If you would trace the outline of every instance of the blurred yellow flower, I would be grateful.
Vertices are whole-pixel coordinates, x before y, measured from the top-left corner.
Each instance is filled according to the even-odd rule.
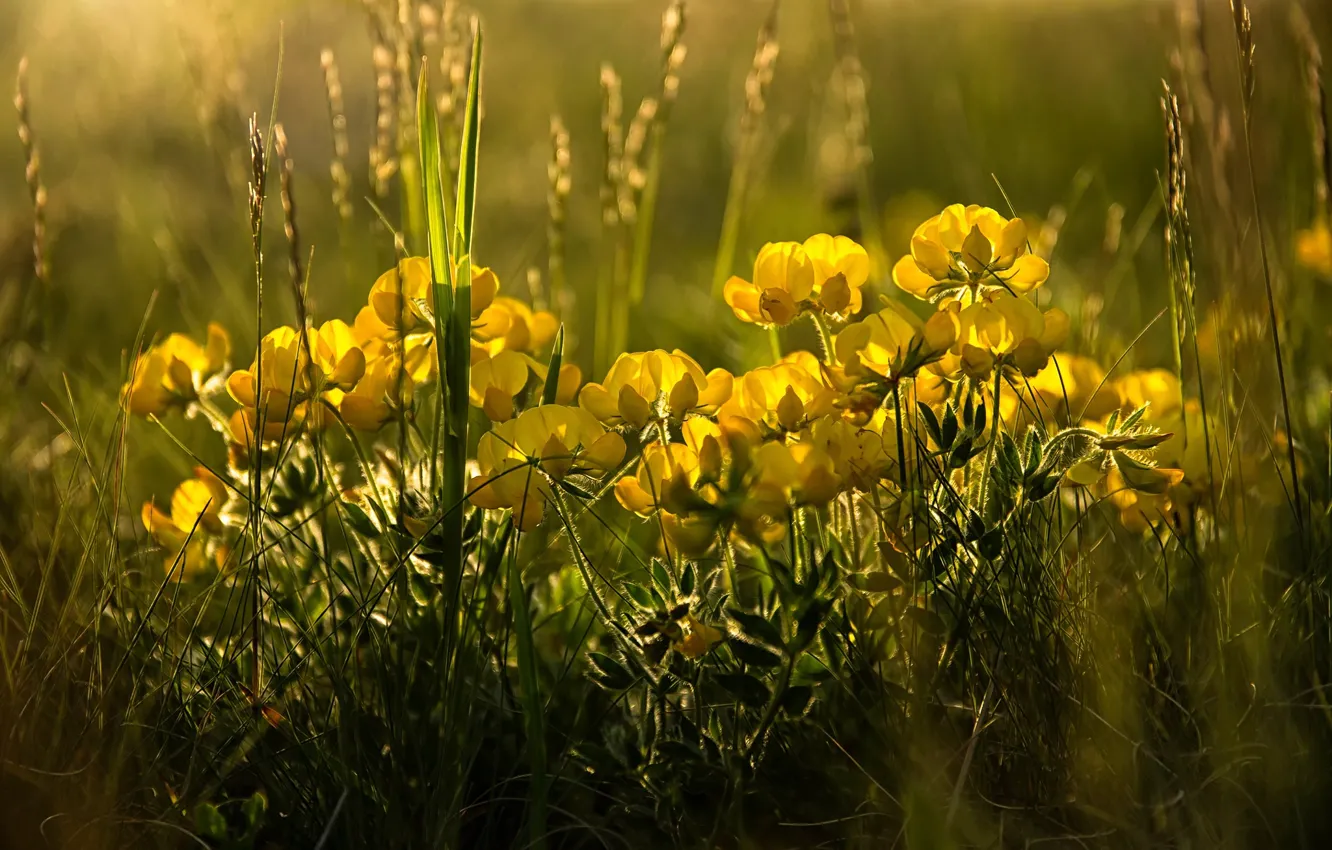
[[[825,383],[818,359],[811,352],[799,351],[787,355],[775,365],[757,368],[734,379],[731,397],[717,410],[720,417],[738,416],[765,425],[772,430],[799,430],[807,418],[817,418],[832,411],[838,393]]]
[[[1332,230],[1326,221],[1320,221],[1310,228],[1299,231],[1296,237],[1296,258],[1301,265],[1323,276],[1332,276]]]
[[[612,366],[604,382],[586,384],[579,393],[579,404],[603,423],[614,425],[626,424],[639,429],[662,416],[678,421],[690,414],[712,414],[731,397],[733,377],[723,369],[715,369],[705,374],[701,366],[688,355],[680,351],[655,350],[646,352],[621,354]]]
[[[494,355],[474,362],[470,374],[470,393],[472,405],[481,408],[491,422],[504,422],[514,417],[514,398],[526,385],[530,374],[526,356],[515,351],[503,350]]]
[[[1049,265],[1045,260],[1028,252],[1027,229],[1021,219],[1007,219],[991,208],[955,204],[918,226],[911,240],[911,253],[900,260],[893,269],[894,282],[903,290],[921,299],[930,299],[964,288],[972,289],[994,287],[1016,293],[1026,293],[1041,285],[1049,276]]]
[[[228,499],[226,484],[203,467],[195,467],[195,476],[181,483],[173,493],[169,515],[159,509],[151,502],[145,502],[141,512],[141,519],[146,529],[166,552],[165,565],[169,571],[179,562],[179,567],[170,576],[175,579],[196,575],[209,565],[206,548],[209,537],[223,532],[221,512]]]
[[[370,362],[365,369],[365,373],[355,387],[349,391],[334,390],[328,394],[329,401],[335,405],[348,426],[359,431],[373,432],[382,428],[410,406],[414,393],[415,383],[411,375],[403,372],[401,356],[391,353],[385,353]]]
[[[550,491],[546,476],[559,480],[570,474],[584,474],[598,477],[616,467],[623,459],[626,449],[624,441],[616,432],[608,432],[584,409],[560,405],[543,405],[526,411],[516,418],[499,424],[481,438],[476,455],[479,472],[471,478],[468,489],[474,506],[489,509],[513,508],[516,525],[522,530],[530,530],[540,522]]]
[[[491,355],[504,349],[528,353],[539,351],[552,343],[559,328],[559,320],[552,314],[545,311],[533,311],[529,306],[513,298],[498,297],[479,314],[474,324],[474,334]]]
[[[135,360],[130,378],[122,388],[122,402],[131,414],[140,416],[161,415],[174,406],[182,406],[198,398],[198,394],[208,379],[223,369],[230,354],[230,339],[224,328],[216,323],[209,323],[206,347],[202,346],[186,335],[175,332],[157,345],[150,348]]]

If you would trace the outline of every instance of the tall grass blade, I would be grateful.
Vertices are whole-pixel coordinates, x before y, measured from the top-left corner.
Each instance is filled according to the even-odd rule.
[[[426,210],[428,248],[432,277],[431,293],[438,375],[446,375],[445,339],[446,317],[452,315],[452,296],[450,269],[452,257],[445,215],[443,182],[439,138],[438,115],[430,95],[428,67],[423,63],[419,78],[417,102],[418,134],[422,167],[422,179]],[[441,390],[437,395],[436,424],[432,432],[431,459],[431,490],[433,498],[438,496],[438,458],[441,433],[443,428],[446,400],[441,377]]]

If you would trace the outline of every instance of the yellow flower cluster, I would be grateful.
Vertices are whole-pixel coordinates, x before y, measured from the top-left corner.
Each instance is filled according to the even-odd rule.
[[[1092,444],[1072,481],[1109,490],[1122,511],[1165,513],[1184,498],[1177,487],[1207,477],[1193,445],[1143,424],[1115,431],[1115,420],[1149,402],[1158,424],[1177,416],[1182,434],[1196,430],[1173,375],[1142,371],[1111,381],[1094,361],[1054,352],[1068,333],[1068,318],[1058,309],[1040,310],[1030,295],[1049,278],[1049,265],[1028,248],[1025,224],[984,207],[952,205],[919,226],[891,277],[901,290],[929,304],[925,316],[887,297],[878,311],[861,316],[872,267],[866,250],[847,237],[827,235],[763,246],[750,280],[731,278],[723,298],[740,321],[763,327],[785,326],[805,315],[817,324],[824,345],[819,355],[801,350],[741,374],[705,368],[682,350],[621,353],[602,380],[584,385],[578,367],[564,363],[556,376],[536,356],[557,338],[556,317],[499,294],[500,280],[485,266],[472,269],[470,399],[491,424],[478,442],[467,491],[475,508],[510,511],[519,530],[531,530],[562,504],[562,492],[583,493],[601,478],[626,510],[654,520],[670,550],[699,555],[725,539],[759,544],[781,538],[804,507],[820,508],[844,496],[869,506],[887,535],[919,519],[924,490],[947,475],[960,479],[984,426],[973,431],[961,456],[917,424],[920,405],[946,420],[945,403],[977,394],[987,402],[1013,436],[1030,426],[1071,428]],[[198,402],[239,447],[271,443],[326,426],[336,415],[350,428],[371,433],[400,418],[411,421],[415,390],[438,376],[430,262],[413,256],[380,275],[352,325],[336,319],[308,328],[279,327],[262,338],[254,363],[221,379],[229,344],[222,328],[211,326],[206,347],[175,334],[140,358],[124,390],[125,405],[135,414],[157,413]],[[193,542],[221,532],[222,483],[203,474],[178,488],[169,516],[146,504],[143,519],[159,543],[192,569],[203,553]],[[210,382],[224,386],[239,408],[229,417],[207,406]],[[1159,470],[1143,456],[1163,443],[1182,470]],[[700,647],[712,641],[701,626],[696,630]]]
[[[161,415],[175,407],[183,407],[197,400],[209,380],[223,371],[230,353],[230,338],[220,324],[209,323],[206,344],[202,346],[185,334],[175,333],[150,348],[135,360],[128,380],[121,391],[122,403],[131,414],[140,416]]]
[[[123,405],[132,415],[147,416],[198,405],[230,440],[233,466],[244,469],[252,447],[293,439],[304,430],[322,430],[335,414],[354,430],[374,433],[400,417],[411,418],[415,389],[436,379],[438,364],[431,306],[431,266],[428,259],[410,256],[379,276],[352,325],[336,318],[306,329],[278,326],[263,337],[251,365],[223,377],[231,344],[222,326],[210,323],[205,346],[182,334],[173,334],[138,357],[122,390]],[[498,294],[500,282],[491,268],[473,267],[471,291],[472,337],[472,402],[497,423],[513,418],[516,396],[525,390],[532,374],[544,381],[547,368],[529,355],[551,344],[559,325],[554,316]],[[173,555],[185,551],[186,575],[198,565],[206,536],[221,532],[217,511],[225,494],[218,479],[202,474],[178,487],[170,516],[147,504],[142,515],[154,538]],[[575,397],[582,377],[576,366],[565,365],[557,377],[557,399],[569,404]],[[238,408],[228,416],[216,409],[211,402],[224,388]],[[581,418],[596,426],[595,420],[579,411]],[[188,537],[198,519],[201,529]]]

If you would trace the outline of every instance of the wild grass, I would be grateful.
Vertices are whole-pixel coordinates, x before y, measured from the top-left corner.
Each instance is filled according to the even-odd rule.
[[[35,139],[47,107],[29,96],[20,64],[16,104],[28,200],[21,262],[5,272],[0,495],[0,847],[921,847],[1317,847],[1330,834],[1328,760],[1332,755],[1332,422],[1320,293],[1332,277],[1326,120],[1315,8],[1285,36],[1286,16],[1184,0],[1158,143],[1159,193],[1140,211],[1092,209],[1089,173],[1043,221],[1023,222],[1000,184],[922,224],[914,243],[892,236],[876,145],[895,117],[869,108],[873,44],[853,2],[827,4],[833,126],[832,206],[849,203],[854,243],[763,231],[841,214],[802,196],[775,213],[768,152],[783,132],[772,114],[789,7],[771,7],[737,88],[734,142],[716,189],[718,219],[697,222],[697,279],[656,275],[672,183],[686,178],[667,139],[718,130],[687,121],[686,4],[667,3],[645,95],[626,125],[624,97],[639,77],[602,65],[599,133],[555,116],[533,146],[546,179],[539,249],[496,292],[478,201],[517,164],[490,158],[487,68],[504,45],[458,3],[368,2],[374,61],[339,64],[331,50],[280,55],[278,67],[310,66],[328,162],[302,155],[285,100],[236,136],[249,160],[249,194],[226,224],[248,236],[252,331],[182,342],[148,304],[123,364],[90,371],[47,352],[54,291],[78,286],[52,258],[47,192]],[[1268,115],[1283,77],[1264,57],[1292,38],[1303,47],[1301,137]],[[195,473],[137,511],[152,445]],[[1274,145],[1314,177],[1298,200],[1277,204]],[[355,133],[343,85],[361,64],[374,75],[368,124]],[[708,303],[695,328],[651,312],[657,286],[678,286],[681,312]],[[635,340],[694,338],[720,328],[697,361]],[[341,324],[330,307],[345,275],[363,312]],[[1098,234],[1087,255],[1060,231],[1089,223]],[[592,240],[576,221],[590,209],[600,222]]]

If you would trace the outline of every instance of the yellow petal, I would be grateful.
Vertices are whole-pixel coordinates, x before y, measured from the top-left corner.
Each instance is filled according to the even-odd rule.
[[[978,274],[987,269],[993,258],[992,245],[977,225],[973,225],[971,229],[963,243],[962,252],[962,258],[968,269],[974,274]]]
[[[651,410],[648,402],[632,387],[624,385],[619,392],[617,407],[620,416],[628,423],[638,428],[645,427],[651,415]]]
[[[1047,261],[1033,254],[1025,254],[1017,258],[1009,272],[1000,275],[1010,289],[1019,294],[1028,292],[1039,286],[1047,280],[1050,269]]]
[[[901,258],[894,267],[892,274],[895,284],[904,291],[920,299],[928,299],[930,290],[940,282],[921,269],[910,254]]]

